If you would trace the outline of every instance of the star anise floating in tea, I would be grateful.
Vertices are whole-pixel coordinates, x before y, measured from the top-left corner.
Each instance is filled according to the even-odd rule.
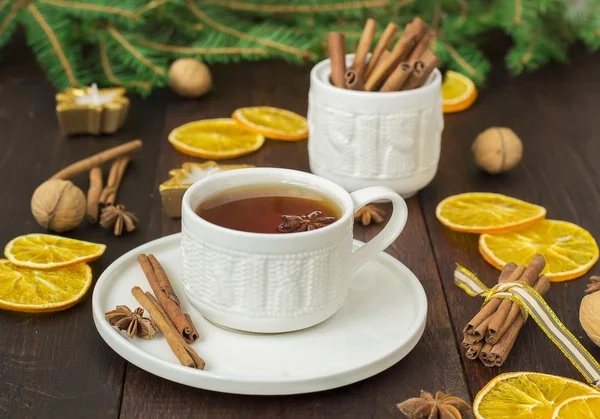
[[[126,333],[129,338],[136,336],[146,339],[151,339],[156,335],[158,330],[153,321],[149,318],[143,317],[144,309],[139,307],[133,312],[126,305],[118,305],[115,310],[105,313],[105,317],[108,322],[119,330],[126,330]]]
[[[310,231],[324,227],[336,221],[336,217],[323,216],[321,211],[314,211],[307,215],[282,215],[282,219],[284,222],[278,227],[278,231],[282,233],[286,233]]]
[[[369,225],[372,221],[378,224],[383,222],[384,220],[385,211],[373,205],[366,205],[360,209],[354,214],[355,221],[360,222],[365,226]]]
[[[461,398],[447,394],[438,391],[434,397],[431,393],[421,390],[420,397],[409,399],[397,405],[400,411],[410,419],[461,419],[463,414],[470,410],[470,405]]]

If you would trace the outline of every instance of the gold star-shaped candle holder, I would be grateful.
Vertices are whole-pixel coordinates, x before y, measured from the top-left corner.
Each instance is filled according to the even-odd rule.
[[[173,217],[181,217],[181,211],[182,199],[185,192],[192,184],[206,177],[222,171],[244,168],[250,168],[255,166],[249,165],[220,165],[213,161],[209,161],[204,163],[184,163],[181,168],[169,170],[169,174],[171,178],[160,185],[159,190],[161,196],[163,208],[168,216]]]
[[[129,106],[129,100],[125,96],[126,90],[120,87],[114,88],[98,89],[95,84],[90,87],[80,88],[68,88],[62,93],[56,94],[56,109],[59,126],[64,135],[83,134],[110,134],[115,132],[124,125]]]

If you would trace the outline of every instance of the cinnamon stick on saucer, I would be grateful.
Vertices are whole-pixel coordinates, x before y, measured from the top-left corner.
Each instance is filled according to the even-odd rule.
[[[378,41],[371,57],[367,65],[366,70],[364,75],[365,79],[369,77],[384,52],[389,52],[387,50],[392,41],[394,36],[398,30],[398,26],[394,23],[389,23]]]
[[[169,319],[156,300],[146,293],[139,287],[136,286],[132,288],[131,292],[142,307],[149,312],[152,319],[165,337],[169,346],[182,365],[193,368],[204,369],[205,364],[201,357],[187,344]]]
[[[347,89],[360,91],[364,90],[364,84],[357,72],[351,69],[345,72],[345,86]]]
[[[188,343],[198,340],[199,335],[189,315],[182,312],[180,308],[180,302],[172,287],[168,278],[165,272],[160,264],[153,255],[147,255],[142,254],[138,256],[138,261],[151,287],[160,303],[170,319],[175,325],[178,331]]]
[[[355,71],[359,78],[363,80],[366,67],[367,56],[371,48],[377,29],[377,24],[375,20],[371,18],[369,18],[366,23],[361,36],[359,42],[351,69]]]
[[[331,74],[330,78],[333,85],[337,87],[344,88],[345,86],[345,82],[344,75],[346,70],[345,57],[346,52],[345,37],[341,32],[330,32],[328,36],[328,46],[331,69]]]
[[[430,75],[440,62],[439,58],[429,50],[426,50],[423,54],[420,60],[416,61],[412,73],[402,88],[402,90],[409,90],[423,86],[427,81]]]

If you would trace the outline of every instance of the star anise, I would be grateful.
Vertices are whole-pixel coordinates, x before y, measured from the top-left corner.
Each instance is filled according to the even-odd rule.
[[[109,205],[102,208],[100,219],[100,225],[105,228],[110,229],[112,228],[115,235],[120,236],[123,232],[123,228],[128,232],[135,231],[136,225],[139,221],[135,214],[129,211],[126,211],[124,206],[120,204],[116,205]]]
[[[585,293],[594,293],[598,291],[600,291],[600,276],[594,276],[590,277],[590,282],[587,287],[585,291]]]
[[[461,419],[463,414],[470,410],[470,405],[459,397],[454,396],[440,392],[435,393],[435,399],[432,394],[421,390],[420,397],[409,399],[397,405],[400,410],[408,419]]]
[[[373,205],[366,205],[358,210],[354,215],[355,221],[360,222],[365,226],[369,225],[372,221],[378,224],[383,222],[384,220],[385,211]]]
[[[143,317],[144,309],[139,307],[133,312],[126,306],[122,305],[118,305],[115,310],[105,313],[105,317],[108,322],[120,330],[126,330],[126,333],[129,338],[136,336],[146,339],[152,339],[157,333],[157,328],[153,321],[149,318]]]
[[[336,220],[336,217],[323,217],[321,211],[314,211],[310,213],[311,214],[298,216],[294,215],[282,215],[282,219],[284,222],[278,227],[278,231],[282,233],[300,232],[313,230],[324,227],[332,223]]]

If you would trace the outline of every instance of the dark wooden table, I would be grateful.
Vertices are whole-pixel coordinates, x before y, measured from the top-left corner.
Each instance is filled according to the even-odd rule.
[[[380,375],[343,388],[313,394],[277,397],[254,397],[223,394],[186,387],[154,376],[124,361],[101,339],[92,322],[91,291],[78,305],[64,312],[35,315],[0,311],[0,417],[106,418],[110,417],[329,418],[364,418],[401,417],[394,405],[422,390],[442,390],[470,400],[497,373],[512,371],[537,371],[581,379],[577,372],[532,321],[525,326],[507,363],[501,368],[489,369],[465,358],[457,343],[462,327],[482,302],[468,296],[451,282],[455,261],[471,268],[492,284],[498,273],[479,256],[476,236],[452,232],[439,224],[434,215],[435,205],[448,195],[470,191],[500,192],[546,206],[549,217],[576,222],[600,239],[600,126],[597,119],[600,106],[600,57],[575,47],[571,65],[551,65],[536,73],[509,80],[501,64],[495,68],[488,87],[469,111],[446,116],[439,173],[431,184],[408,202],[410,216],[405,232],[387,251],[409,267],[422,282],[429,300],[428,326],[419,344],[407,357]],[[92,265],[95,278],[120,255],[145,242],[180,230],[180,222],[163,214],[157,188],[171,169],[193,159],[174,150],[166,140],[171,129],[193,120],[229,116],[238,106],[273,105],[306,114],[309,66],[296,66],[273,62],[213,66],[214,91],[201,100],[183,100],[168,90],[156,91],[146,101],[133,96],[126,126],[115,136],[63,138],[58,131],[54,109],[54,91],[19,37],[0,50],[0,183],[1,187],[0,222],[1,245],[18,235],[42,231],[29,212],[30,197],[36,186],[63,166],[88,155],[135,138],[141,138],[145,145],[128,169],[118,200],[140,216],[139,229],[119,239],[97,226],[80,226],[67,236],[108,244],[106,255]],[[480,131],[497,125],[512,127],[524,141],[525,156],[520,167],[504,176],[488,176],[477,170],[472,161],[469,145]],[[548,303],[595,357],[600,358],[600,351],[585,335],[577,319],[586,277],[571,282],[554,284],[547,296]],[[234,162],[309,170],[305,141],[290,143],[270,141],[258,152]],[[377,233],[378,227],[356,228],[356,238],[365,240]],[[74,180],[87,189],[86,175]]]

